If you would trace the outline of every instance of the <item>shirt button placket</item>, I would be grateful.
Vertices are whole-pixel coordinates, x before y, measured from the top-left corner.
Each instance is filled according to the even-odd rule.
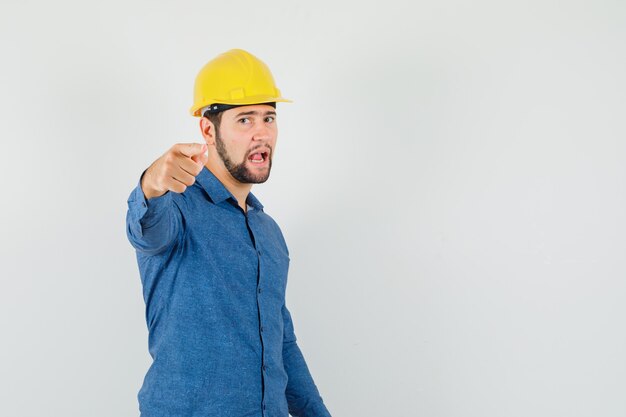
[[[256,253],[257,251],[259,269],[258,270],[257,294],[262,294],[261,283],[261,276],[262,278],[261,269],[261,257],[262,253],[261,250],[257,248]],[[261,303],[260,296],[257,296],[257,306],[259,310],[259,326],[261,342],[263,345],[263,336],[264,328],[262,324]],[[267,368],[265,364],[265,355],[263,352],[262,359],[262,365],[261,367],[263,380],[265,381]],[[266,409],[265,398],[264,400],[265,395],[263,392],[262,411],[264,416],[266,415],[265,411]]]

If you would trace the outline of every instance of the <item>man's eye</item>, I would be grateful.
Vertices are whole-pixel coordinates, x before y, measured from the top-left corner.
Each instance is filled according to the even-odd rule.
[[[275,120],[275,118],[271,116],[269,116],[265,118],[266,122],[271,122]]]
[[[249,118],[241,118],[240,120],[239,118],[239,122],[241,122],[243,124],[247,122],[248,120],[249,122]]]

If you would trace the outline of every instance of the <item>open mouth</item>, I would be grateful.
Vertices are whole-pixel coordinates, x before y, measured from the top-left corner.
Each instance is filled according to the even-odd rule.
[[[269,154],[266,150],[261,152],[256,152],[250,155],[248,158],[253,164],[259,164],[259,165],[263,164],[268,160]]]

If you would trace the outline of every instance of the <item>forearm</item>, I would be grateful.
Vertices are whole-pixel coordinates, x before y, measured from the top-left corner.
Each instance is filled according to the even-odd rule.
[[[168,192],[158,197],[147,199],[141,187],[141,183],[145,170],[137,185],[128,198],[128,209],[126,219],[126,226],[127,236],[131,244],[139,251],[149,254],[159,253],[169,246],[176,238],[182,226],[180,213],[174,203],[172,194]]]
[[[311,375],[303,355],[296,341],[294,340],[283,343],[283,361],[285,369],[288,375],[288,383],[286,391],[286,395],[290,414],[295,417],[332,417],[324,404],[322,399]]]
[[[325,406],[309,370],[303,355],[298,345],[290,312],[284,304],[282,310],[284,325],[283,350],[283,364],[288,377],[288,381],[286,391],[289,413],[295,417],[332,417]]]

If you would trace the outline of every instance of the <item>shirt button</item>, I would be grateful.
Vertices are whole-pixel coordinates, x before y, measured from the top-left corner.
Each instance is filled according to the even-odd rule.
[[[266,365],[263,365],[262,367],[263,371],[266,371],[267,369]]]
[[[260,294],[262,292],[261,288],[258,288],[258,293]]]
[[[261,256],[261,251],[259,250],[257,251],[259,256]]]
[[[146,202],[142,202],[142,206],[144,207],[148,206],[146,204]]]
[[[263,405],[263,410],[267,409],[266,408],[266,406],[264,403]]]
[[[263,332],[264,330],[263,326],[260,326],[260,331]]]

